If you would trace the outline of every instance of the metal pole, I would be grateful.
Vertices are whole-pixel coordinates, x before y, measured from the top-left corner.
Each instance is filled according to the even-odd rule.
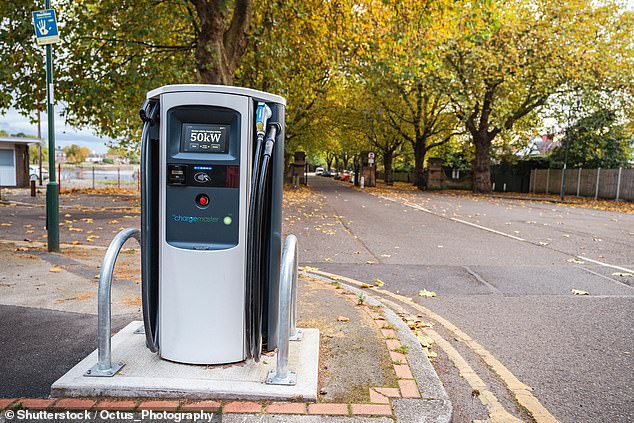
[[[38,115],[38,152],[39,174],[39,183],[40,187],[43,183],[42,168],[42,155],[41,134],[41,111],[39,110],[37,111]]]
[[[599,167],[597,170],[596,185],[595,190],[595,194],[594,199],[597,200],[598,198],[599,189],[600,173],[601,168]]]
[[[54,83],[52,45],[47,43],[46,48],[46,76],[48,132],[49,164],[49,181],[47,185],[46,205],[47,217],[47,246],[49,252],[55,252],[59,251],[59,187],[56,182],[55,167],[55,141],[54,118]],[[50,0],[45,0],[45,9],[50,9]]]
[[[296,294],[294,284],[297,277],[297,238],[293,235],[289,235],[284,242],[280,275],[279,296],[278,335],[278,352],[276,369],[270,371],[266,380],[266,384],[281,385],[294,385],[298,382],[296,373],[288,369],[289,342],[293,323],[295,302],[294,297]]]
[[[578,168],[577,186],[576,196],[579,197],[580,195],[580,188],[581,176],[582,168]]]
[[[621,180],[622,172],[622,168],[620,167],[619,169],[617,183],[616,196],[615,200],[618,201],[619,201],[620,192]]]
[[[549,193],[549,189],[550,171],[550,166],[547,170],[546,181],[545,194],[547,194]]]
[[[130,228],[120,231],[111,242],[107,250],[102,263],[98,289],[98,363],[86,372],[83,376],[100,377],[112,377],[123,367],[123,363],[115,363],[113,367],[111,352],[111,285],[115,264],[121,249],[127,240],[133,236],[140,244],[140,231],[136,228]]]

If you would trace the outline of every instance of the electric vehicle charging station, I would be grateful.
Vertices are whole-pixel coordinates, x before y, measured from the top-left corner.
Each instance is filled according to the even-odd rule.
[[[170,85],[150,91],[140,111],[143,127],[141,143],[141,228],[122,229],[112,240],[102,263],[98,292],[98,327],[97,348],[51,386],[52,396],[174,397],[282,400],[300,398],[316,401],[319,357],[319,330],[295,328],[298,269],[297,264],[297,238],[292,235],[287,236],[282,249],[282,205],[284,166],[284,124],[285,100],[279,96],[244,88],[208,85]],[[133,321],[115,335],[111,337],[111,284],[116,260],[125,242],[133,237],[141,244],[143,322]],[[277,363],[259,359],[262,351],[274,352]],[[239,362],[239,366],[223,365]]]
[[[173,85],[150,91],[141,111],[144,126],[142,144],[142,220],[141,224],[143,311],[147,347],[167,360],[193,364],[219,364],[237,362],[250,358],[259,359],[263,338],[268,350],[276,347],[277,299],[281,248],[281,207],[283,180],[283,150],[285,99],[274,95],[244,88],[201,85]]]

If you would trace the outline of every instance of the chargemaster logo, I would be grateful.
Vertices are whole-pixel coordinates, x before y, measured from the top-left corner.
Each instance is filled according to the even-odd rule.
[[[172,216],[173,221],[181,223],[195,224],[204,223],[216,223],[220,221],[220,218],[216,217],[212,217],[206,216],[204,217],[198,216],[173,215]]]

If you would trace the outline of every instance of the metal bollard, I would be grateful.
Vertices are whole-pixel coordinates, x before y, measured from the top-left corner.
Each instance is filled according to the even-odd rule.
[[[84,376],[93,377],[113,377],[124,365],[124,363],[112,363],[111,350],[111,285],[115,264],[121,249],[127,240],[132,237],[136,239],[140,245],[140,230],[136,228],[128,228],[121,231],[114,237],[109,246],[103,260],[102,265],[98,289],[98,362],[91,369],[87,370]]]
[[[266,384],[277,385],[294,385],[298,382],[296,372],[288,370],[289,343],[291,335],[295,330],[296,301],[297,289],[297,277],[298,273],[297,264],[297,239],[294,235],[290,235],[285,239],[282,255],[282,263],[280,275],[279,295],[278,338],[278,349],[276,370],[271,370],[266,380]]]

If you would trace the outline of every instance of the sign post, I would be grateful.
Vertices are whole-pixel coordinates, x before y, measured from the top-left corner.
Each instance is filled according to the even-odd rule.
[[[48,137],[49,159],[49,181],[47,185],[46,206],[47,219],[46,217],[48,236],[47,235],[48,251],[53,252],[59,251],[59,188],[56,180],[55,157],[54,104],[54,80],[53,71],[52,44],[60,41],[56,20],[55,11],[50,8],[50,0],[45,0],[45,10],[33,12],[33,22],[35,29],[37,45],[46,45],[46,83],[47,97]]]

